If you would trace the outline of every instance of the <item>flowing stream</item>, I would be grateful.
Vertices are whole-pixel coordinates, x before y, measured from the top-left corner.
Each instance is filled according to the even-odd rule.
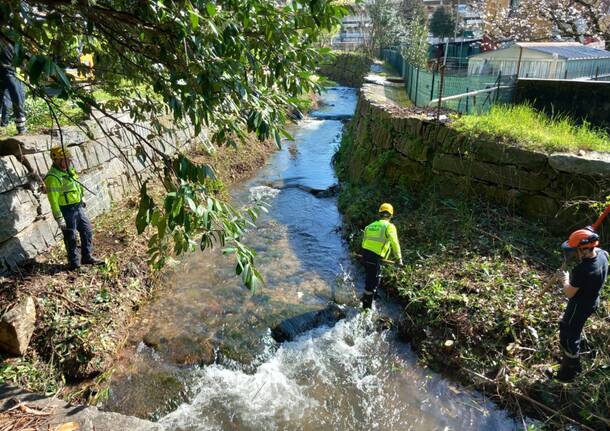
[[[234,200],[240,204],[262,196],[270,203],[269,212],[260,219],[246,241],[259,252],[257,263],[267,284],[254,294],[244,289],[234,274],[234,260],[217,252],[194,253],[185,259],[166,282],[174,285],[140,312],[131,337],[117,364],[106,409],[156,418],[167,430],[197,431],[203,430],[511,430],[523,427],[477,392],[464,389],[418,365],[408,345],[398,340],[394,331],[379,329],[379,315],[399,317],[399,308],[381,300],[375,313],[361,314],[356,307],[347,307],[347,317],[332,327],[321,326],[279,346],[271,337],[269,328],[286,318],[323,307],[331,300],[357,306],[356,293],[361,291],[362,275],[359,268],[353,264],[340,234],[341,220],[334,197],[313,196],[311,190],[323,190],[337,183],[330,161],[340,141],[344,119],[353,114],[356,103],[355,89],[333,88],[322,95],[323,107],[291,128],[294,141],[285,143],[255,178],[235,189]],[[214,365],[199,366],[200,359],[214,354]]]

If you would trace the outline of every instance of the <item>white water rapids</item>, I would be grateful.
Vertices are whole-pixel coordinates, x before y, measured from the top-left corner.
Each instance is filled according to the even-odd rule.
[[[516,429],[515,422],[480,396],[460,390],[447,381],[416,366],[414,356],[406,345],[395,340],[391,331],[377,332],[371,315],[353,313],[332,328],[321,327],[304,334],[294,341],[285,343],[275,352],[269,352],[265,361],[258,366],[252,375],[242,371],[239,366],[214,365],[200,370],[195,374],[194,398],[159,421],[169,430],[184,431],[207,430],[410,430],[491,430],[495,431]]]

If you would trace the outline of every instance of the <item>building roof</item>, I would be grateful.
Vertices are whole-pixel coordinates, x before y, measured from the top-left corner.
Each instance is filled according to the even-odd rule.
[[[574,59],[602,59],[606,58],[610,59],[610,51],[589,47],[576,42],[571,42],[525,43],[521,42],[516,44],[517,46],[552,55],[556,55],[560,58],[569,60]]]

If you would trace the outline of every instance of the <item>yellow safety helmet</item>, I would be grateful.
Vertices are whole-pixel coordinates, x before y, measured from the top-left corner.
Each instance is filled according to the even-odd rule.
[[[66,148],[60,147],[62,146],[57,146],[50,149],[50,156],[53,161],[68,159],[70,159],[72,156],[71,152]]]
[[[387,203],[383,203],[379,208],[378,212],[380,213],[385,212],[389,213],[392,217],[394,213],[394,211],[393,207],[391,204]]]

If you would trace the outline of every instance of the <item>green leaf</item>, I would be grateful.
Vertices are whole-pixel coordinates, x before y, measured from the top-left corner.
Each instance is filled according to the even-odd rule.
[[[197,211],[197,207],[195,203],[191,197],[186,197],[186,201],[191,211],[195,212]]]
[[[182,210],[183,202],[183,198],[184,197],[180,196],[178,198],[174,200],[172,205],[171,212],[172,217],[177,217],[181,210]]]
[[[49,61],[47,57],[39,55],[34,55],[30,60],[27,67],[28,69],[28,73],[30,80],[33,84],[37,84],[44,70],[46,69],[47,63]]]
[[[216,6],[212,3],[207,3],[206,8],[207,12],[210,17],[214,17],[216,15],[217,11]]]
[[[199,19],[200,17],[196,10],[194,10],[191,5],[191,7],[188,11],[189,15],[189,19],[192,31],[193,30],[197,30],[199,27]],[[190,4],[190,2],[186,4]]]
[[[67,76],[66,75],[63,69],[56,64],[55,65],[55,74],[66,89],[70,89],[71,87],[71,83]]]
[[[136,225],[138,234],[142,234],[150,222],[151,211],[154,207],[154,203],[151,198],[147,195],[146,183],[144,183],[141,189],[140,196],[140,200],[139,209],[136,218]]]

